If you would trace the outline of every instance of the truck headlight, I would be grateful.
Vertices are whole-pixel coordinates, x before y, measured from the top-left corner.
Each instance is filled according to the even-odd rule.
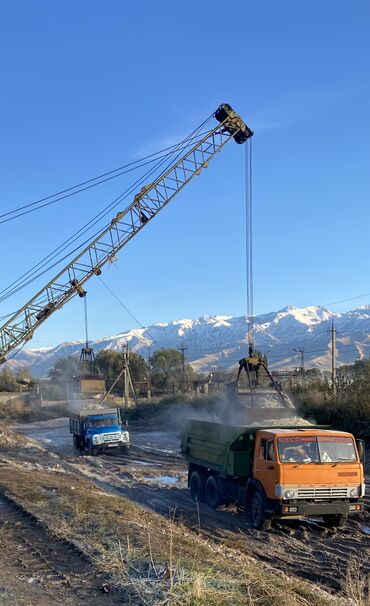
[[[364,497],[365,495],[365,483],[363,483],[362,482],[361,487],[360,497]]]
[[[355,498],[359,496],[359,490],[356,486],[355,488],[350,489],[349,496],[351,498]]]
[[[129,433],[126,431],[121,433],[121,441],[128,442],[129,440]]]
[[[99,435],[94,435],[93,438],[93,443],[96,444],[100,444],[102,441],[102,437]]]
[[[290,499],[294,498],[295,494],[295,491],[293,489],[289,489],[284,492],[284,498],[286,499]]]

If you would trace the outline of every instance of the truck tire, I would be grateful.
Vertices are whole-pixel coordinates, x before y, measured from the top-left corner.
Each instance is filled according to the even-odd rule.
[[[129,454],[129,446],[127,445],[122,445],[124,446],[120,446],[119,449],[120,454],[127,455]]]
[[[189,486],[192,499],[197,502],[204,502],[204,479],[201,474],[197,471],[193,471],[190,477]]]
[[[205,489],[205,498],[207,505],[215,509],[219,506],[221,501],[220,498],[220,492],[219,485],[214,475],[210,475],[206,480]]]
[[[81,439],[79,436],[74,435],[73,438],[74,448],[79,451],[83,450],[83,447]]]
[[[96,449],[91,442],[88,443],[87,452],[89,456],[95,456],[97,454]]]
[[[271,525],[271,520],[265,518],[265,512],[264,501],[263,496],[257,491],[253,493],[251,498],[249,507],[250,511],[252,525],[254,529],[259,530],[268,530]]]
[[[329,514],[323,516],[324,525],[329,528],[343,528],[346,524],[347,520],[347,516],[343,514]]]

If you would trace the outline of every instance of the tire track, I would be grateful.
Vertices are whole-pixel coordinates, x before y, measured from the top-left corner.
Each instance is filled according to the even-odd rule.
[[[23,604],[23,598],[26,604],[30,604],[30,597],[40,606],[55,604],[61,604],[71,606],[79,605],[104,606],[119,604],[118,598],[111,595],[106,595],[100,590],[105,579],[96,577],[92,564],[86,557],[79,553],[73,545],[63,541],[59,541],[48,534],[44,528],[14,504],[0,495],[0,567],[11,579],[11,591],[19,594],[16,603]]]

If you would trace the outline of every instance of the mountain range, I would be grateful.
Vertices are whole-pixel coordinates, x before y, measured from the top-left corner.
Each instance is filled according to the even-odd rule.
[[[279,311],[260,315],[254,318],[254,331],[256,348],[266,354],[270,367],[276,369],[292,369],[301,365],[301,355],[293,350],[304,349],[304,361],[306,368],[316,367],[329,370],[331,362],[331,338],[330,329],[333,321],[336,330],[337,344],[337,364],[350,363],[359,358],[369,357],[370,353],[370,304],[344,313],[336,313],[325,308],[312,306],[301,308],[289,306]],[[154,324],[146,328],[137,328],[125,331],[114,336],[106,337],[90,342],[96,354],[100,349],[111,349],[119,352],[127,342],[131,350],[146,357],[161,348],[186,348],[185,353],[187,360],[195,370],[208,371],[213,368],[236,368],[239,359],[248,353],[248,324],[245,316],[216,315]],[[58,358],[70,355],[79,356],[81,348],[86,344],[82,341],[61,343],[57,347],[21,350],[8,364],[9,368],[16,369],[29,366],[31,375],[45,377]]]

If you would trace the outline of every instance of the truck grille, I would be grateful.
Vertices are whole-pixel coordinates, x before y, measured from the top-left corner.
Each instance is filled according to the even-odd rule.
[[[297,492],[297,498],[316,499],[347,498],[347,487],[329,487],[327,488],[299,488]]]
[[[110,434],[105,434],[103,435],[103,439],[104,443],[120,441],[120,434],[118,433],[112,433]]]

